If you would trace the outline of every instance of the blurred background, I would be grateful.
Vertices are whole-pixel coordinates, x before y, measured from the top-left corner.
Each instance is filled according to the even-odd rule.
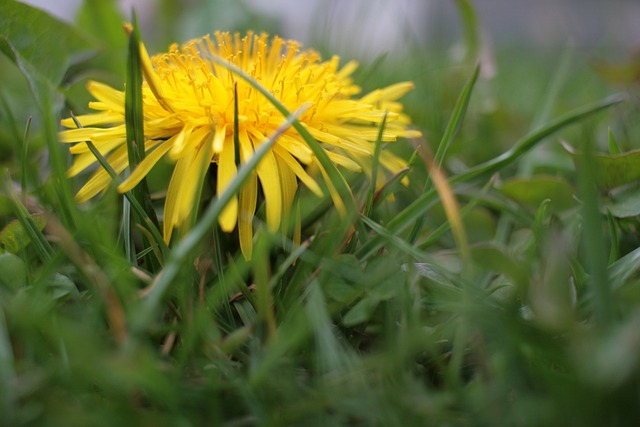
[[[470,142],[457,145],[453,150],[458,159],[474,163],[491,158],[512,145],[515,138],[553,116],[599,97],[636,86],[640,78],[640,1],[634,0],[396,0],[115,0],[123,17],[93,16],[108,3],[103,0],[25,0],[83,29],[104,46],[97,68],[102,70],[99,75],[86,73],[66,84],[67,108],[82,112],[88,101],[84,80],[92,78],[117,86],[122,85],[126,47],[125,34],[118,28],[109,36],[102,36],[136,11],[144,40],[151,54],[163,51],[173,42],[182,42],[219,30],[267,32],[301,41],[305,47],[317,49],[326,58],[338,53],[344,63],[355,58],[361,65],[354,77],[364,91],[399,81],[411,80],[417,88],[404,98],[405,109],[431,145],[439,139],[456,98],[478,59],[481,64],[481,76],[461,138]],[[636,143],[625,130],[620,139],[622,148],[637,148]],[[478,144],[475,140],[477,134],[487,135],[492,144]],[[630,117],[625,126],[635,126]]]
[[[375,55],[400,49],[408,42],[427,44],[447,44],[448,40],[455,37],[460,25],[455,0],[295,0],[189,0],[185,1],[119,0],[120,8],[126,17],[134,7],[138,13],[145,36],[159,43],[165,43],[171,36],[180,39],[196,37],[217,29],[241,29],[251,26],[256,30],[277,30],[282,36],[301,40],[306,44],[321,39],[323,44],[330,43],[333,50],[343,51],[350,50],[360,55]],[[571,45],[585,49],[632,48],[640,44],[640,2],[636,0],[478,0],[473,2],[485,38],[499,45],[530,45],[541,47]],[[44,9],[65,20],[72,21],[83,0],[27,0],[26,2]],[[174,21],[169,25],[162,22],[170,15]]]

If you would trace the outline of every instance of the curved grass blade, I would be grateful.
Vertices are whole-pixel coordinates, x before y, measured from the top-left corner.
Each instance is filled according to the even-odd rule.
[[[455,183],[468,181],[480,176],[494,173],[517,160],[524,154],[530,151],[536,145],[547,137],[565,127],[588,117],[596,113],[609,108],[627,99],[621,94],[617,94],[606,98],[598,102],[578,108],[560,117],[537,130],[531,132],[521,139],[510,149],[496,158],[471,168],[464,172],[451,178],[451,182]]]
[[[477,15],[474,9],[472,2],[468,0],[456,0],[455,3],[459,11],[464,32],[467,59],[476,60],[480,47],[480,33],[478,29],[478,24]]]
[[[602,224],[600,204],[600,200],[593,171],[595,167],[595,160],[591,141],[588,136],[584,142],[582,152],[578,160],[578,193],[582,203],[582,219],[584,228],[582,242],[585,258],[585,269],[589,275],[587,282],[593,295],[593,307],[595,318],[605,326],[613,319],[614,311],[613,297],[610,285],[607,264],[606,244],[602,231]]]
[[[44,235],[42,231],[30,213],[15,193],[12,186],[12,181],[7,170],[5,176],[2,181],[4,193],[7,195],[18,221],[21,225],[38,253],[42,261],[48,261],[53,257],[54,251],[49,242]]]
[[[560,117],[538,130],[528,134],[518,141],[512,148],[501,155],[493,159],[450,178],[449,182],[452,184],[469,181],[479,177],[494,173],[511,164],[550,135],[568,126],[622,102],[625,98],[621,95],[615,95],[592,104],[578,108]],[[387,228],[394,233],[398,233],[407,228],[412,222],[425,213],[428,208],[438,197],[434,189],[423,194],[405,209],[389,221]],[[382,239],[374,238],[367,242],[357,251],[356,255],[361,258],[367,258],[379,249],[383,243]]]
[[[479,75],[480,65],[477,63],[473,73],[465,85],[456,102],[454,109],[437,149],[433,162],[437,168],[441,167],[448,151],[464,120],[474,86]],[[408,242],[415,242],[424,224],[424,217],[420,216],[417,220],[408,238]],[[433,181],[429,173],[424,186],[423,193],[427,192],[432,188]]]
[[[376,192],[377,180],[377,173],[379,165],[379,159],[381,148],[383,134],[386,124],[387,114],[386,112],[381,123],[375,143],[371,169],[371,181],[369,191],[368,191],[363,214],[368,217],[369,217],[371,213]]]
[[[434,157],[434,162],[439,168],[442,164],[448,151],[464,120],[475,84],[479,75],[480,69],[480,64],[477,64],[471,76],[465,85],[455,104],[453,112],[441,139]]]
[[[28,149],[29,145],[30,133],[32,121],[31,115],[27,120],[27,122],[24,133],[21,154],[21,169],[22,173],[21,180],[21,189],[23,194],[26,194],[27,188],[27,176],[29,175],[28,160]]]

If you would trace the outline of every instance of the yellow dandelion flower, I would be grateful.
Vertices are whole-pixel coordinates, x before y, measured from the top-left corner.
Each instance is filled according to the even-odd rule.
[[[141,59],[145,81],[142,88],[146,157],[117,189],[122,193],[136,186],[160,159],[168,158],[175,164],[169,184],[164,207],[163,234],[168,244],[175,228],[181,225],[193,210],[198,191],[212,162],[216,164],[216,192],[221,193],[236,174],[238,165],[246,162],[260,145],[285,121],[285,117],[254,87],[220,63],[221,59],[241,69],[266,89],[291,112],[305,104],[309,105],[298,120],[323,147],[332,162],[349,170],[367,170],[383,116],[388,114],[382,141],[394,141],[399,137],[420,136],[419,132],[408,129],[409,122],[397,100],[413,88],[412,83],[404,82],[357,97],[361,90],[350,77],[357,66],[353,61],[340,68],[337,55],[324,62],[314,50],[303,50],[298,42],[249,32],[246,36],[218,32],[180,45],[173,44],[167,52],[150,57],[141,43]],[[322,195],[321,187],[307,169],[311,164],[323,169],[304,140],[293,128],[289,128],[278,139],[238,195],[225,208],[219,219],[221,230],[231,233],[237,224],[241,250],[247,258],[251,256],[253,231],[252,224],[260,190],[264,198],[267,225],[270,230],[278,230],[292,205],[299,181],[316,195]],[[88,105],[95,113],[78,116],[79,129],[72,118],[62,120],[61,142],[74,144],[70,148],[74,161],[68,172],[69,177],[81,173],[96,162],[85,141],[90,140],[119,174],[128,167],[125,122],[125,93],[98,82],[90,82],[87,88],[96,100]],[[106,189],[112,180],[105,170],[99,168],[77,194],[77,201],[84,202]],[[394,173],[406,166],[405,162],[384,151],[380,158],[381,165]],[[237,89],[238,148],[234,143],[234,94]]]

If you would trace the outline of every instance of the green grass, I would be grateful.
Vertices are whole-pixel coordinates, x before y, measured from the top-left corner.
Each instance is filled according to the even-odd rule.
[[[367,90],[401,80],[413,80],[417,88],[404,99],[407,112],[425,139],[386,146],[410,161],[408,186],[394,179],[376,193],[376,182],[355,174],[344,180],[327,159],[320,159],[353,216],[339,216],[329,196],[323,201],[303,190],[298,196],[303,238],[301,245],[260,228],[250,263],[241,256],[235,237],[222,233],[215,225],[222,206],[240,186],[264,150],[243,168],[225,193],[212,198],[210,189],[203,188],[203,211],[190,231],[170,247],[163,247],[149,194],[159,189],[167,171],[152,172],[148,188],[122,197],[112,189],[83,206],[71,201],[80,181],[66,179],[69,156],[57,139],[57,120],[71,109],[79,115],[88,101],[82,87],[88,77],[117,82],[138,78],[135,54],[127,58],[127,44],[116,30],[99,42],[85,23],[99,7],[117,25],[117,14],[100,2],[87,2],[78,19],[83,32],[8,0],[0,6],[0,16],[11,16],[22,26],[0,17],[0,141],[2,190],[0,202],[0,425],[15,426],[368,425],[499,426],[628,426],[640,419],[640,323],[638,154],[637,89],[631,84],[611,84],[578,50],[530,51],[497,48],[494,61],[500,72],[488,80],[476,66],[476,54],[482,45],[472,2],[459,1],[468,56],[457,60],[437,48],[410,46],[405,58],[389,58],[363,66],[356,78]],[[446,187],[427,172],[430,154],[446,176]],[[38,36],[55,61],[23,41]],[[266,25],[260,16],[249,14],[239,26]],[[445,210],[441,199],[454,196],[459,209]],[[308,144],[320,158],[323,152],[311,138]],[[291,113],[289,124],[304,132]],[[99,56],[85,55],[100,46]],[[139,118],[133,103],[128,114]]]

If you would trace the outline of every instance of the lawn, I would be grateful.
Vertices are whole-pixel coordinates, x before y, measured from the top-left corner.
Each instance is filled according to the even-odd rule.
[[[0,4],[0,425],[13,426],[373,426],[632,426],[640,420],[640,227],[638,58],[624,51],[493,43],[486,37],[472,1],[450,2],[458,25],[439,40],[423,43],[413,38],[386,52],[367,52],[340,42],[327,31],[328,14],[301,45],[291,41],[283,22],[239,2],[193,2],[187,8],[164,0],[154,15],[120,13],[113,1],[85,1],[72,23],[12,0]],[[203,15],[220,12],[210,23]]]

